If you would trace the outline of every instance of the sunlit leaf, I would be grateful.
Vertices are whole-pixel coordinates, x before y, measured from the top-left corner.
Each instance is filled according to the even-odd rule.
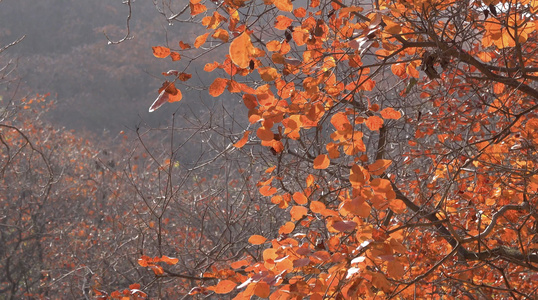
[[[248,142],[250,131],[248,131],[248,130],[244,132],[243,136],[240,140],[233,144],[233,146],[237,148],[241,148]]]
[[[260,235],[252,235],[248,240],[249,243],[253,245],[259,245],[264,244],[267,239],[264,237]]]
[[[373,131],[379,130],[383,125],[384,123],[383,119],[377,116],[372,116],[368,117],[365,123],[368,128]]]
[[[372,164],[368,165],[368,172],[374,175],[380,175],[384,173],[386,169],[390,166],[392,162],[391,160],[379,159]]]
[[[199,36],[195,39],[194,46],[195,48],[199,48],[206,42],[207,38],[209,35],[209,33],[205,33],[205,34]]]
[[[292,222],[288,222],[281,226],[279,230],[279,234],[288,234],[292,232],[295,228],[295,224]]]
[[[400,112],[395,110],[392,108],[388,107],[388,108],[383,109],[380,113],[383,118],[386,119],[398,119],[401,117],[401,113]]]
[[[264,186],[259,189],[260,194],[264,196],[270,196],[276,193],[277,191],[277,189],[273,187],[269,186]]]
[[[293,9],[293,5],[291,1],[292,0],[274,0],[273,3],[278,9],[282,11],[291,12]]]
[[[177,264],[179,261],[179,259],[177,258],[173,258],[166,256],[163,255],[161,258],[161,261],[167,263],[165,264],[173,265]]]
[[[245,32],[244,32],[232,41],[229,49],[230,57],[234,64],[235,64],[241,68],[248,68],[251,58],[251,54],[252,55],[254,51],[254,47],[251,42],[250,36]]]
[[[330,160],[327,155],[323,154],[319,155],[314,159],[314,166],[313,164],[314,169],[326,169],[330,164]]]
[[[292,197],[295,202],[300,205],[306,205],[308,202],[308,198],[303,194],[305,193],[299,192],[295,192]]]
[[[216,78],[210,86],[209,89],[209,94],[214,97],[218,97],[219,96],[223,93],[226,88],[228,84],[228,79],[220,78]]]
[[[232,291],[237,285],[236,283],[230,280],[221,280],[217,285],[215,288],[215,293],[220,294],[226,294]]]
[[[281,30],[285,30],[292,24],[293,20],[287,17],[282,15],[278,15],[276,18],[274,26],[274,28]]]
[[[255,283],[254,294],[255,295],[258,297],[263,298],[268,298],[270,294],[270,287],[267,283],[263,281],[260,281]]]
[[[308,209],[306,207],[302,206],[293,206],[290,211],[291,219],[294,221],[299,220],[308,213]]]

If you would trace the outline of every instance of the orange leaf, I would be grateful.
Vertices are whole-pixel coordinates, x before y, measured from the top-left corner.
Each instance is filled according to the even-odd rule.
[[[302,7],[300,7],[296,9],[293,12],[293,14],[296,16],[294,17],[300,18],[304,18],[306,15],[306,9]]]
[[[248,240],[249,243],[253,245],[259,245],[264,244],[267,239],[264,237],[260,235],[252,235]]]
[[[206,33],[206,34],[198,36],[195,40],[194,44],[195,48],[198,48],[205,43],[209,34],[210,33]]]
[[[230,264],[230,265],[233,269],[237,269],[248,265],[248,261],[244,259],[243,260],[237,261]]]
[[[180,79],[178,80],[185,81],[189,80],[192,76],[192,75],[187,73],[181,72],[183,73],[180,73],[178,77]]]
[[[275,22],[274,27],[275,28],[281,30],[285,30],[292,24],[293,20],[287,17],[282,15],[278,15]]]
[[[223,280],[219,282],[215,288],[215,293],[220,294],[226,294],[232,291],[237,285],[237,284],[230,280]]]
[[[219,63],[218,62],[215,62],[211,63],[207,63],[204,67],[204,71],[209,72],[211,72],[218,67],[219,67]]]
[[[393,261],[389,261],[387,267],[387,273],[392,277],[396,279],[401,279],[405,273],[405,271],[403,266],[400,262],[396,260],[391,260]]]
[[[192,2],[190,3],[189,4],[191,12],[191,15],[194,16],[201,13],[205,12],[207,9],[205,5],[199,3],[193,4]]]
[[[365,123],[368,128],[373,131],[379,130],[383,125],[384,122],[383,119],[377,116],[369,116]]]
[[[365,184],[368,179],[369,179],[369,175],[366,170],[362,167],[357,165],[353,165],[350,171],[349,180],[350,182],[354,188],[358,188]]]
[[[153,264],[153,259],[145,255],[142,255],[142,257],[138,259],[138,264],[143,267],[146,267]]]
[[[391,67],[391,71],[397,76],[401,77],[405,77],[406,75],[406,68],[404,64],[402,63],[396,63],[398,64],[393,64]]]
[[[295,228],[295,224],[292,222],[288,222],[279,228],[279,234],[288,234],[292,232]]]
[[[267,283],[263,281],[260,281],[255,283],[254,295],[261,298],[268,298],[270,294],[270,287]]]
[[[274,134],[271,130],[264,127],[260,127],[257,131],[257,136],[263,141],[270,141],[274,139]]]
[[[233,62],[234,63],[241,68],[247,68],[250,63],[252,53],[255,51],[254,47],[251,42],[250,36],[245,32],[244,32],[232,41],[230,45],[229,51],[230,57]]]
[[[157,47],[152,47],[154,56],[158,58],[165,58],[170,55],[171,52],[169,48],[161,46],[155,46]]]
[[[180,54],[176,52],[171,52],[170,54],[172,61],[179,61],[181,58]]]
[[[174,96],[174,94],[169,94],[169,97],[168,102],[172,103],[173,102],[177,102],[181,100],[182,98],[182,94],[180,90],[178,89],[177,88],[177,92]]]
[[[277,191],[278,190],[274,187],[270,186],[264,186],[259,189],[260,194],[264,196],[270,196],[276,193]]]
[[[369,216],[371,209],[370,205],[364,201],[365,200],[361,197],[356,197],[356,198],[349,200],[345,201],[340,207],[339,211],[342,216],[346,216],[349,214],[360,216],[365,218]],[[339,231],[341,230],[336,229]]]
[[[306,207],[302,206],[293,206],[290,211],[291,219],[294,221],[299,220],[308,213],[308,209]]]
[[[342,112],[337,112],[331,119],[331,124],[339,131],[347,131],[351,129],[351,125],[346,115]]]
[[[372,164],[368,165],[368,170],[371,174],[376,175],[380,175],[384,173],[386,169],[390,166],[392,162],[391,160],[379,159]]]
[[[314,175],[310,174],[309,174],[306,179],[306,181],[307,187],[313,186],[311,185],[314,183],[315,179]]]
[[[326,208],[325,204],[319,201],[312,201],[310,204],[310,210],[315,213],[319,213],[323,212]]]
[[[406,73],[415,78],[419,78],[420,76],[419,72],[418,71],[413,64],[409,64],[406,69]]]
[[[404,202],[398,199],[394,199],[389,202],[389,206],[395,213],[400,214],[405,212],[407,208],[407,207]]]
[[[183,43],[183,41],[181,41],[180,40],[179,45],[182,50],[189,49],[192,47],[188,44]]]
[[[304,194],[305,193],[299,192],[295,192],[293,195],[293,199],[296,203],[300,205],[304,205],[308,203],[308,199],[307,198]]]
[[[167,263],[165,264],[173,265],[177,264],[179,260],[178,258],[173,258],[166,256],[163,255],[161,258],[161,261]]]
[[[228,79],[220,78],[216,78],[209,88],[209,94],[214,97],[218,97],[219,96],[223,93],[226,88],[228,83]]]
[[[232,145],[237,148],[242,148],[248,141],[249,136],[250,132],[251,131],[245,131],[242,138],[234,144]]]
[[[267,50],[272,52],[277,51],[279,51],[281,47],[281,43],[278,41],[274,40],[272,41],[271,41],[266,44],[267,48]]]
[[[163,275],[164,273],[164,271],[162,267],[160,266],[153,265],[148,267],[153,271],[155,275]]]
[[[275,0],[273,3],[278,9],[282,11],[291,12],[293,9],[293,5],[291,1],[292,0]]]
[[[314,159],[314,169],[325,169],[329,166],[330,162],[330,160],[327,155],[323,154],[319,155]]]
[[[398,119],[401,117],[401,113],[400,112],[395,110],[392,108],[388,107],[388,108],[383,109],[380,113],[383,118],[386,119]]]
[[[226,43],[229,39],[229,35],[228,31],[221,28],[218,28],[212,35],[212,37],[217,38]]]
[[[277,75],[279,75],[276,69],[271,67],[261,67],[263,68],[258,68],[258,71],[260,75],[263,80],[268,82],[273,81],[280,76]]]

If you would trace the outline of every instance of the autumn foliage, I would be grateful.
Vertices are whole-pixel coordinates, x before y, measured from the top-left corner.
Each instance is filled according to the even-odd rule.
[[[50,125],[38,116],[49,107],[47,97],[39,96],[3,102],[0,114],[0,272],[0,294],[10,298],[185,299],[473,299],[532,299],[538,297],[538,149],[538,30],[538,2],[525,0],[469,1],[349,1],[231,0],[215,1],[193,0],[176,11],[174,4],[158,10],[170,22],[194,22],[200,27],[195,38],[152,46],[147,53],[171,63],[148,111],[179,108],[167,125],[159,130],[136,128],[130,137],[124,133],[112,139],[110,152],[73,133]],[[195,89],[215,98],[205,111],[194,112],[189,104],[197,100],[182,96]],[[194,82],[193,74],[208,80],[204,86]]]
[[[537,4],[533,1],[377,1],[370,3],[327,1],[294,2],[285,0],[265,1],[226,0],[219,2],[191,1],[190,12],[204,27],[196,39],[158,50],[158,58],[173,50],[185,58],[190,51],[224,54],[217,61],[214,55],[203,70],[219,74],[208,89],[212,96],[236,95],[244,100],[246,127],[231,140],[234,147],[248,153],[250,147],[266,147],[264,158],[268,168],[257,184],[258,192],[286,216],[273,231],[259,232],[249,238],[250,247],[237,254],[236,262],[226,263],[202,276],[215,279],[198,283],[191,293],[231,293],[236,299],[265,298],[275,299],[444,298],[535,298],[538,276],[537,199],[538,177],[535,170],[538,123],[537,46]],[[170,79],[181,90],[181,81]],[[194,41],[193,48],[182,47]]]

